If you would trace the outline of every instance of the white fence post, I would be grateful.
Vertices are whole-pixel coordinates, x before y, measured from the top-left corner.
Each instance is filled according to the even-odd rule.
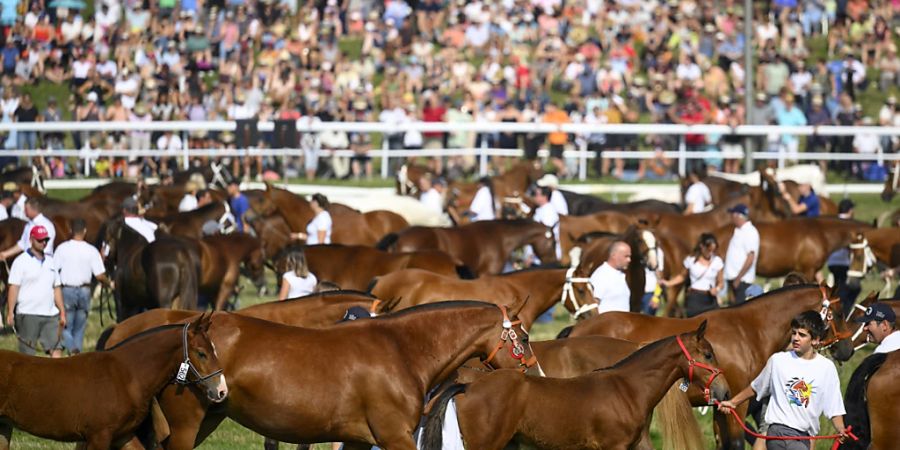
[[[389,170],[389,141],[387,133],[382,133],[382,147],[381,170],[381,178],[384,179],[388,178]]]
[[[183,139],[182,137],[183,151],[183,169],[187,171],[190,167],[189,142],[189,134],[187,131],[182,132]]]
[[[484,134],[482,134],[481,144],[479,150],[479,175],[482,177],[487,175],[487,140]]]
[[[679,151],[678,160],[678,168],[680,177],[685,177],[687,172],[686,169],[686,163],[687,159],[686,150],[686,144],[685,139],[682,134],[679,138],[678,153]]]
[[[579,164],[579,180],[585,181],[587,177],[587,156],[588,146],[586,138],[580,145]]]

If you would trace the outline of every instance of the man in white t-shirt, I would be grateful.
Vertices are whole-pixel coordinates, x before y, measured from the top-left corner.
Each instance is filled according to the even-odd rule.
[[[699,213],[706,211],[712,204],[712,198],[711,193],[707,185],[700,180],[700,176],[696,168],[689,173],[688,178],[691,183],[685,194],[685,205],[684,214],[687,215]]]
[[[537,186],[542,187],[548,187],[552,189],[549,199],[555,210],[560,216],[569,214],[569,210],[567,202],[562,192],[558,190],[559,182],[558,178],[552,174],[546,174],[536,182]]]
[[[749,220],[749,208],[743,204],[738,204],[728,210],[731,214],[735,229],[726,253],[724,272],[724,277],[728,284],[733,305],[745,302],[745,291],[756,279],[756,267],[759,253],[760,241],[759,232]]]
[[[593,294],[599,305],[597,309],[598,313],[603,313],[609,311],[621,311],[626,312],[630,311],[630,289],[627,283],[625,271],[631,261],[631,247],[623,241],[616,241],[611,245],[608,259],[591,274],[589,281],[593,289]]]
[[[489,179],[483,179],[479,181],[481,185],[474,196],[469,208],[469,213],[471,216],[471,222],[490,220],[494,220],[496,216],[493,197],[489,186],[490,182]]]
[[[900,330],[897,330],[896,323],[896,315],[892,308],[887,304],[883,303],[876,303],[868,308],[865,315],[857,319],[858,322],[864,323],[864,330],[867,332],[869,341],[879,344],[873,353],[888,353],[900,349]]]
[[[546,226],[552,228],[556,244],[555,248],[557,259],[561,259],[562,256],[559,235],[559,228],[560,216],[555,207],[550,201],[550,196],[553,190],[549,187],[541,187],[539,186],[534,189],[533,200],[537,206],[533,215],[533,220]]]
[[[122,209],[125,225],[142,235],[147,240],[148,244],[155,241],[155,233],[158,226],[154,223],[147,220],[140,216],[138,206],[136,200],[131,197],[127,197],[122,204]]]
[[[49,242],[42,250],[45,254],[53,255],[56,232],[54,224],[47,217],[42,214],[42,206],[40,200],[36,198],[32,198],[26,201],[25,208],[25,212],[27,223],[19,240],[16,244],[0,253],[0,260],[5,260],[22,252],[28,250],[31,246],[31,233],[32,229],[38,226],[42,226],[47,232],[50,238]]]
[[[419,179],[419,187],[421,194],[419,200],[428,210],[439,215],[443,213],[444,209],[444,204],[443,191],[445,187],[444,181],[439,178],[434,178],[429,174],[427,174]]]
[[[759,400],[770,397],[764,421],[770,424],[767,432],[768,436],[816,436],[819,432],[819,418],[823,413],[830,419],[839,434],[846,435],[843,418],[845,410],[840,389],[840,380],[833,362],[817,353],[816,348],[827,331],[819,312],[807,311],[795,317],[791,324],[791,350],[777,353],[771,356],[763,370],[750,385],[729,400],[721,402],[719,409],[726,412],[754,396]],[[795,441],[769,441],[768,447],[789,450],[809,449],[809,441]]]

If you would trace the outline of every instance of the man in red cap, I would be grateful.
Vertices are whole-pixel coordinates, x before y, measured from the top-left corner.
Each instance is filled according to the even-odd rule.
[[[29,354],[35,354],[38,344],[54,358],[62,357],[62,331],[66,323],[66,318],[59,274],[54,259],[44,252],[51,239],[47,229],[43,226],[37,224],[29,231],[30,248],[16,258],[10,270],[6,322],[8,326],[15,326],[19,340],[19,352]]]
[[[5,260],[17,255],[22,252],[26,251],[30,246],[29,240],[31,230],[37,226],[43,226],[49,235],[50,240],[47,246],[42,251],[48,255],[53,255],[55,237],[56,233],[55,227],[50,219],[42,214],[43,206],[40,199],[36,198],[29,198],[25,204],[25,214],[28,222],[23,230],[20,240],[13,246],[0,252],[0,260]]]

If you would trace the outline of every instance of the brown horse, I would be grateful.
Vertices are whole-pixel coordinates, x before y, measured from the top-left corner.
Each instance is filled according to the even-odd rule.
[[[426,166],[415,164],[403,164],[398,171],[395,178],[396,194],[410,196],[418,198],[420,194],[419,187],[419,180],[426,174],[433,173]]]
[[[284,248],[272,258],[276,273],[283,274],[286,270],[284,266],[285,256],[292,251],[303,250],[306,256],[309,269],[321,281],[330,281],[345,289],[366,290],[374,277],[386,275],[404,269],[419,269],[453,278],[472,278],[470,270],[442,251],[434,250],[426,250],[413,252],[391,253],[364,246],[346,246],[334,244],[326,245],[303,246],[298,243]],[[471,300],[477,297],[466,297]]]
[[[783,276],[793,271],[801,274],[808,279],[814,279],[816,273],[825,263],[829,255],[839,248],[848,246],[857,232],[873,228],[870,224],[853,220],[823,217],[813,218],[796,217],[773,223],[754,223],[760,235],[760,245],[756,271],[758,276],[767,277],[776,277]],[[722,255],[726,251],[733,235],[734,225],[728,225],[714,230]]]
[[[859,278],[865,275],[869,268],[873,267],[876,261],[885,264],[889,267],[895,267],[900,266],[900,252],[895,250],[900,244],[900,230],[893,228],[876,228],[856,233],[850,245],[851,262],[850,269],[853,273],[848,272],[848,276]]]
[[[822,311],[828,319],[830,341],[840,339],[832,348],[832,355],[836,360],[846,361],[853,354],[847,322],[842,315],[839,298],[825,286],[807,285],[795,285],[772,291],[739,306],[709,311],[688,319],[655,317],[642,314],[611,312],[578,323],[562,331],[561,336],[599,335],[639,342],[645,342],[691,330],[703,321],[708,320],[710,325],[708,337],[720,358],[720,363],[731,386],[747,386],[763,368],[769,356],[783,349],[790,335],[790,321],[801,312],[811,310]],[[725,417],[716,412],[716,419],[720,430],[727,430],[726,448],[743,448],[743,431],[729,418],[727,426],[724,421]],[[701,406],[705,404],[700,392],[693,390],[688,392],[694,405]]]
[[[663,213],[680,214],[682,210],[680,206],[658,200],[645,200],[632,202],[614,203],[592,195],[582,194],[560,189],[568,205],[570,215],[581,216],[610,211],[620,212],[629,215],[642,212],[645,213]]]
[[[527,377],[513,371],[495,371],[468,385],[457,385],[446,390],[426,419],[423,440],[425,450],[441,449],[443,418],[447,402],[455,394],[462,437],[468,447],[487,450],[502,449],[511,441],[542,448],[567,449],[621,449],[632,448],[639,443],[653,409],[677,380],[684,378],[695,388],[707,390],[708,401],[730,397],[728,385],[720,374],[712,346],[704,337],[706,326],[705,321],[694,331],[662,339],[641,349],[612,367],[573,378],[551,378]],[[672,438],[675,448],[692,448],[678,436]],[[597,407],[598,402],[602,402],[603,408]]]
[[[900,438],[900,430],[896,425],[896,420],[900,415],[900,389],[897,385],[897,380],[900,375],[900,352],[895,352],[874,354],[866,358],[855,370],[848,384],[845,397],[845,403],[847,411],[846,423],[852,424],[854,433],[859,437],[859,441],[847,442],[840,447],[842,450],[887,449],[896,449]]]
[[[265,285],[264,273],[265,265],[265,257],[259,239],[243,233],[231,233],[233,234],[208,236],[196,242],[200,264],[199,283],[199,293],[205,295],[214,300],[211,304],[216,311],[225,309],[228,298],[234,294],[243,268],[243,272],[259,289]]]
[[[389,449],[416,449],[411,437],[422,411],[424,396],[470,357],[479,357],[495,368],[515,368],[535,364],[526,336],[515,318],[496,306],[478,302],[446,302],[415,307],[371,320],[358,320],[319,330],[290,327],[236,314],[215,313],[208,333],[219,354],[219,360],[228,375],[230,395],[223,408],[208,409],[205,401],[189,390],[166,389],[158,400],[171,426],[171,434],[163,445],[170,449],[190,449],[200,442],[227,416],[253,431],[283,442],[305,443],[322,442],[346,442],[346,448],[360,449],[375,445]],[[327,372],[306,369],[327,366],[335,368]]]
[[[656,267],[656,245],[655,238],[652,232],[631,225],[623,234],[595,233],[579,238],[579,245],[582,250],[580,259],[583,272],[590,274],[607,260],[611,246],[616,241],[621,240],[628,244],[631,249],[632,255],[631,261],[626,269],[626,279],[630,292],[630,311],[639,311],[644,290],[645,282],[645,266]]]
[[[332,243],[351,245],[373,245],[384,235],[401,230],[410,225],[401,215],[388,211],[379,210],[363,213],[342,204],[332,203],[328,209],[333,220]],[[257,215],[268,216],[277,213],[284,218],[291,231],[305,231],[307,225],[314,217],[311,207],[306,199],[289,191],[267,185],[263,200],[259,202],[251,202],[251,206]]]
[[[881,194],[881,199],[885,202],[890,202],[896,194],[897,191],[900,190],[900,161],[895,161],[893,167],[885,182],[884,188]]]
[[[502,203],[506,197],[515,198],[523,196],[530,185],[538,180],[544,174],[540,162],[524,160],[519,162],[501,175],[491,177],[491,192],[495,205]],[[475,195],[480,187],[480,183],[474,182],[451,181],[448,187],[448,208],[460,212],[468,210]],[[469,223],[467,218],[458,225]],[[463,219],[461,214],[454,215]]]
[[[2,350],[0,356],[1,389],[0,412],[4,419],[0,429],[0,448],[8,449],[14,427],[43,438],[68,442],[85,442],[88,450],[104,450],[129,444],[141,447],[133,433],[147,415],[153,397],[175,379],[179,384],[202,384],[202,395],[210,401],[219,402],[225,399],[228,389],[216,352],[208,337],[209,317],[204,317],[187,324],[158,328],[139,334],[104,352],[84,353],[65,359],[52,359],[29,356]]]
[[[194,239],[200,239],[204,236],[202,229],[204,224],[209,221],[215,221],[225,228],[225,232],[230,232],[234,228],[233,218],[231,218],[231,210],[227,201],[214,201],[191,211],[181,212],[176,212],[156,219],[163,229],[172,235]]]
[[[530,329],[535,319],[560,301],[577,318],[589,317],[596,314],[596,309],[587,309],[582,306],[596,304],[586,279],[591,274],[565,268],[535,268],[499,275],[486,275],[473,280],[462,280],[418,269],[401,270],[373,279],[368,292],[381,299],[400,299],[393,310],[406,308],[417,305],[448,300],[472,299],[509,306],[513,303],[526,302],[518,314],[525,329]]]
[[[341,320],[347,310],[353,307],[360,307],[373,312],[382,313],[384,308],[393,308],[391,302],[383,302],[372,296],[362,292],[341,290],[318,293],[297,298],[259,304],[235,311],[238,314],[292,326],[300,326],[308,328],[323,328],[333,325]],[[128,337],[158,326],[180,323],[200,315],[198,311],[166,309],[154,309],[142,313],[107,328],[101,335],[97,343],[98,350],[114,346]]]
[[[629,226],[638,224],[638,220],[632,216],[622,213],[614,211],[606,211],[583,216],[572,216],[574,215],[561,216],[559,224],[560,243],[563,257],[561,263],[568,264],[568,253],[575,245],[575,241],[581,236],[595,232],[603,232],[619,234],[625,232]]]
[[[375,247],[379,249],[397,252],[405,252],[425,250],[441,250],[463,263],[476,275],[495,274],[500,273],[513,250],[531,244],[535,253],[543,263],[557,262],[554,236],[551,228],[531,220],[519,219],[517,220],[504,220],[482,221],[452,228],[414,226],[397,233],[387,234]]]

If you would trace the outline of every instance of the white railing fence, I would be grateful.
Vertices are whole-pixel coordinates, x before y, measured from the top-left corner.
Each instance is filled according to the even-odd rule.
[[[746,125],[732,128],[724,125],[632,124],[605,125],[486,122],[456,123],[430,122],[390,123],[372,122],[319,122],[297,121],[296,126],[299,133],[337,131],[388,135],[408,131],[488,134],[505,132],[546,134],[559,131],[582,136],[594,134],[615,135],[679,135],[677,148],[664,149],[664,157],[678,162],[678,174],[686,174],[688,160],[713,158],[742,159],[747,155],[742,151],[689,151],[684,138],[685,134],[722,136],[732,134],[748,137],[770,137],[774,135],[815,136],[848,136],[867,135],[900,137],[900,127],[860,126],[768,126]],[[1,150],[0,156],[36,157],[41,156],[72,157],[82,159],[87,171],[93,161],[101,157],[122,157],[161,156],[180,157],[186,169],[191,158],[199,156],[222,157],[273,156],[277,157],[298,156],[303,153],[300,149],[235,148],[189,148],[191,131],[234,131],[238,125],[235,121],[168,121],[164,122],[74,122],[0,123],[0,133],[17,132],[128,132],[173,131],[182,134],[183,147],[179,152],[148,149],[101,150],[71,149]],[[389,150],[386,137],[380,149],[369,150],[368,156],[381,159],[381,177],[388,178],[391,158],[463,156],[477,156],[480,174],[487,174],[489,156],[523,156],[523,150],[489,148],[486,139],[481,139],[482,147],[403,150]],[[890,161],[900,161],[900,153],[887,153],[880,151],[874,154],[801,152],[789,155],[782,145],[775,151],[753,151],[749,156],[753,161],[776,160],[779,168],[791,161],[875,161],[881,164]],[[597,155],[587,149],[586,139],[578,139],[579,145],[563,153],[564,159],[577,161],[579,179],[586,180],[588,161]],[[654,151],[603,151],[602,158],[645,159],[654,158]],[[331,155],[348,158],[357,154],[351,149],[325,151],[320,156]],[[269,120],[257,123],[258,132],[274,131],[275,124]],[[538,153],[539,157],[547,158],[550,152],[543,148]]]

